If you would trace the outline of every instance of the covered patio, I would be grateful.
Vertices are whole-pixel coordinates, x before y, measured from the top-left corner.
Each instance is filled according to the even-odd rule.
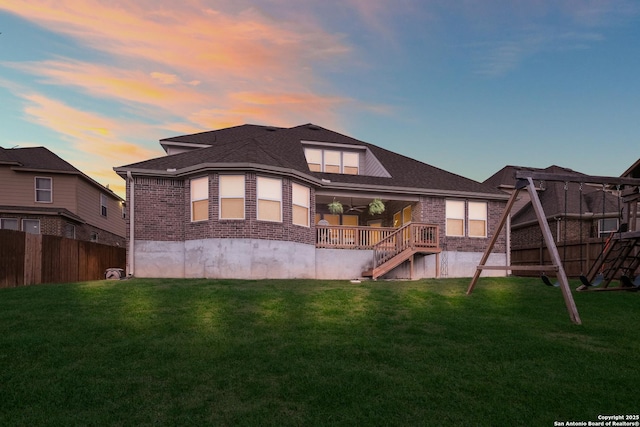
[[[413,216],[413,211],[419,199],[413,197],[383,197],[377,194],[367,194],[332,192],[330,193],[316,193],[315,208],[316,248],[353,249],[373,249],[378,243],[387,239],[401,227],[413,222],[419,222]],[[373,200],[380,200],[384,205],[384,212],[370,212],[369,205]],[[329,205],[336,202],[341,204],[342,212],[331,211]],[[437,235],[437,226],[434,230],[429,231],[431,235]]]

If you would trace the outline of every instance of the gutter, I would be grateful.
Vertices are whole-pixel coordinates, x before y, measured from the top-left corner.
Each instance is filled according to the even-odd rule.
[[[135,195],[134,180],[132,175],[130,171],[127,171],[127,180],[130,184],[130,191],[128,204],[129,206],[129,225],[130,229],[129,234],[129,246],[128,250],[129,256],[129,269],[127,277],[133,277],[135,269],[135,256],[134,252],[135,242],[134,230],[135,230],[134,224],[135,214]]]
[[[302,173],[294,169],[274,166],[270,167],[253,163],[205,163],[179,169],[153,170],[136,168],[128,169],[121,167],[114,168],[115,172],[122,176],[124,172],[128,174],[131,170],[139,176],[146,176],[172,178],[185,178],[197,172],[211,170],[222,171],[247,171],[269,173],[277,173],[299,179],[326,191],[336,191],[353,190],[373,192],[379,194],[400,194],[445,197],[457,197],[487,200],[508,200],[510,195],[501,191],[494,193],[473,192],[463,191],[434,189],[415,187],[404,187],[388,186],[376,184],[333,182],[325,180]]]

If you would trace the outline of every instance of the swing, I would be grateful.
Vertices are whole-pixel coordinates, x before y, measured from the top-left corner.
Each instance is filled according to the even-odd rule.
[[[557,282],[552,283],[548,276],[544,273],[542,273],[541,278],[541,279],[547,286],[554,287],[559,287],[559,282],[555,281]]]
[[[633,281],[629,276],[625,275],[622,275],[620,279],[621,283],[623,287],[634,288],[640,288],[640,275],[636,276],[635,277]]]

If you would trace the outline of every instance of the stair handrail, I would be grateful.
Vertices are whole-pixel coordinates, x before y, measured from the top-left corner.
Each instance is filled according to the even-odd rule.
[[[438,225],[410,222],[397,229],[397,230],[374,245],[373,264],[373,268],[376,268],[400,253],[408,249],[416,250],[416,246],[434,248],[438,248]]]

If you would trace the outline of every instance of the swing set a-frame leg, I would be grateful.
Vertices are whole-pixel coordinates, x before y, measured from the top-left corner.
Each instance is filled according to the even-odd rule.
[[[484,253],[467,290],[466,294],[470,295],[475,287],[482,270],[481,267],[485,265],[504,227],[507,222],[510,213],[519,193],[524,186],[517,185],[522,183],[520,179],[517,184],[514,192],[511,194],[497,228],[494,233]]]
[[[484,254],[468,288],[467,295],[469,295],[473,290],[482,270],[496,242],[498,237],[504,226],[518,194],[523,188],[527,188],[543,237],[550,254],[551,259],[555,268],[557,268],[557,276],[559,283],[570,318],[573,323],[580,325],[581,321],[569,285],[568,280],[550,229],[532,179],[530,177],[525,180],[520,178],[517,182],[516,187],[509,200],[497,229],[494,234]]]

